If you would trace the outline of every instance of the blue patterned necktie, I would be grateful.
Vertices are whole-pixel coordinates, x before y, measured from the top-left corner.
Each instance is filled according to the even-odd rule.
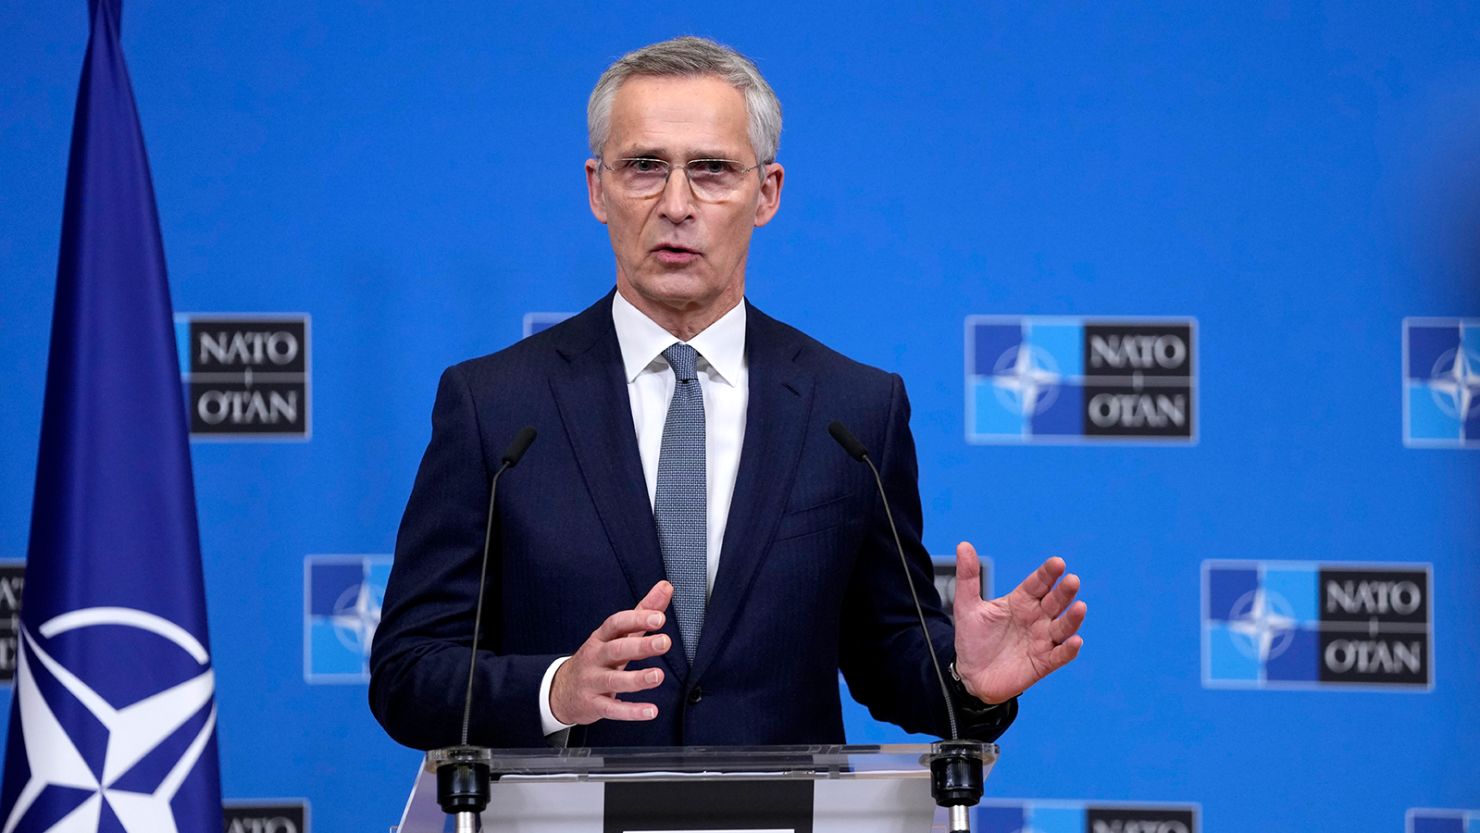
[[[697,352],[690,345],[675,343],[661,353],[675,373],[676,384],[666,417],[661,445],[654,505],[656,525],[667,578],[675,587],[672,604],[687,657],[693,662],[705,612],[707,581],[707,506],[704,405],[696,370]]]

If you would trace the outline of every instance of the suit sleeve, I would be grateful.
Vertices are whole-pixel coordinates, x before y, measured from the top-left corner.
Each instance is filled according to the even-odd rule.
[[[949,731],[944,697],[919,626],[919,621],[882,504],[875,497],[845,604],[840,664],[851,693],[875,718],[895,723],[908,731],[946,737]],[[909,427],[910,407],[900,376],[891,374],[890,401],[878,466],[904,551],[905,560],[943,673],[954,658],[954,630],[935,589],[931,559],[922,542],[923,525],[915,447]],[[955,695],[960,736],[990,742],[1003,734],[1017,714],[1017,699],[991,708],[957,689]]]
[[[408,746],[425,749],[457,744],[472,643],[473,618],[489,500],[490,458],[483,446],[474,400],[461,370],[453,366],[442,375],[433,411],[431,439],[424,455],[400,526],[394,561],[371,654],[370,704],[373,712],[392,739]],[[538,697],[542,676],[558,655],[500,655],[481,647],[477,652],[470,743],[496,747],[538,746],[544,743]],[[497,603],[498,530],[495,526],[491,546],[490,583],[484,605]],[[483,644],[489,643],[490,624],[499,618],[485,607]]]

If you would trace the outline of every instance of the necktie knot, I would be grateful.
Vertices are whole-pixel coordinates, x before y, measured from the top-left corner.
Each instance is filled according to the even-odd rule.
[[[697,377],[696,370],[697,351],[691,346],[683,343],[675,343],[663,351],[662,355],[673,370],[679,383],[695,381]]]

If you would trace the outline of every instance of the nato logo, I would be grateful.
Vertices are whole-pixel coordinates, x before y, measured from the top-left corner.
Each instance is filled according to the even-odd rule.
[[[1415,808],[1407,811],[1405,829],[1406,833],[1480,833],[1480,810],[1466,810]]]
[[[20,625],[19,615],[21,595],[24,584],[24,561],[0,561],[0,686],[13,683],[17,666]]]
[[[1197,833],[1200,806],[1180,804],[1147,804],[1053,801],[1007,801],[985,800],[975,808],[973,829],[980,833]]]
[[[1068,317],[968,316],[965,325],[966,405],[966,439],[976,444],[1067,443],[1110,441],[1196,442],[1195,319],[1116,319]]]
[[[1428,564],[1320,564],[1273,561],[1209,561],[1203,563],[1203,682],[1205,687],[1310,689],[1331,686],[1426,690],[1432,687],[1431,569]]]
[[[932,561],[934,584],[947,616],[953,619],[953,608],[956,586],[955,554],[949,555],[932,555]],[[992,599],[992,562],[990,558],[979,555],[980,568],[979,583],[979,595],[982,600]]]
[[[523,337],[528,337],[554,326],[573,316],[573,313],[559,312],[527,312],[523,317]]]
[[[1403,322],[1403,417],[1405,446],[1410,447],[1447,448],[1480,448],[1480,319],[1406,318]]]
[[[309,833],[309,804],[304,798],[273,800],[229,801],[224,802],[225,833]]]
[[[147,611],[122,607],[91,607],[62,613],[34,627],[24,623],[19,630],[15,705],[23,730],[24,784],[5,784],[15,797],[8,816],[0,820],[3,830],[93,831],[102,829],[136,833],[177,830],[174,802],[195,773],[216,731],[215,681],[208,650],[194,635],[174,622]],[[130,657],[149,665],[151,681],[100,672],[77,659],[99,654]],[[62,819],[47,818],[69,795],[72,807]],[[172,681],[156,687],[156,680]]]
[[[302,314],[176,314],[175,333],[188,409],[191,439],[308,439],[310,435],[310,408],[309,317]]]
[[[369,677],[369,655],[374,634],[379,622],[384,593],[392,562],[390,555],[310,555],[305,560],[304,668],[305,680],[310,683],[353,683],[367,681]]]

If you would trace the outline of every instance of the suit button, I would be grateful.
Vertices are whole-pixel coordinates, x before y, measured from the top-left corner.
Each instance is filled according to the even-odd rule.
[[[692,705],[700,702],[703,698],[703,691],[701,687],[696,686],[687,694],[687,702]]]

